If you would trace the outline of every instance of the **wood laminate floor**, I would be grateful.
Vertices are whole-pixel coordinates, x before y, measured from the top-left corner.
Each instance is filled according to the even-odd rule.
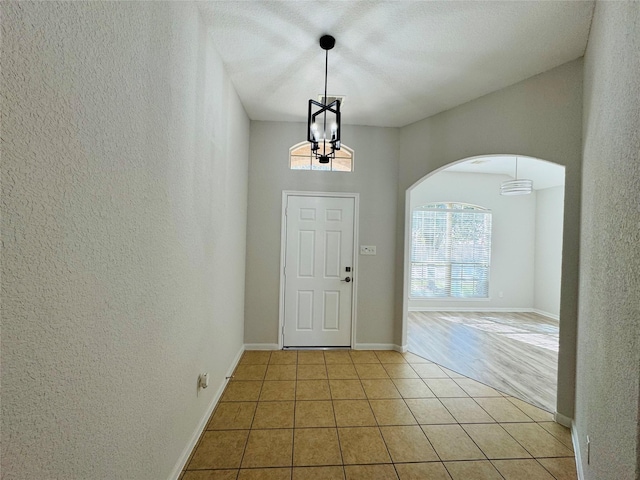
[[[479,381],[551,412],[555,411],[557,382],[558,322],[534,313],[474,312],[410,312],[408,319],[408,350],[454,371]]]

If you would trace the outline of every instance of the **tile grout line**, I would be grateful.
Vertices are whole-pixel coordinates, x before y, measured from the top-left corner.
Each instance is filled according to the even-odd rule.
[[[398,392],[400,395],[400,400],[401,400],[416,422],[416,424],[424,436],[436,455],[440,463],[444,463],[426,434],[412,411],[407,404],[404,397]],[[375,420],[388,453],[397,476],[399,477],[399,473],[396,467],[396,463],[393,458],[390,451],[381,429],[381,427],[371,405],[370,400],[365,389],[365,397],[367,398]],[[405,363],[415,372],[419,379],[425,383],[413,366],[405,360],[404,364]],[[384,364],[380,361],[380,363],[388,376],[388,371],[384,368]],[[395,382],[393,382],[393,379],[389,376],[392,383],[395,387]],[[423,463],[421,462],[401,462],[404,463]],[[407,425],[395,425],[401,427]],[[393,425],[385,425],[388,426],[395,426]],[[378,357],[376,353],[376,357],[380,360]],[[364,391],[364,385],[363,388]]]
[[[323,351],[323,358],[325,362],[325,372],[327,376],[327,382],[329,386],[330,398],[331,406],[333,414],[335,426],[335,430],[338,443],[338,448],[340,453],[343,478],[346,478],[346,473],[344,461],[344,457],[342,449],[338,427],[337,417],[335,411],[334,404],[334,400],[332,395],[330,386],[329,377],[328,366],[326,362],[326,355]]]
[[[535,458],[535,461],[546,471],[555,479],[558,480],[558,477],[552,473],[549,469],[545,468],[547,467],[539,461],[538,458]],[[538,457],[541,458],[547,458],[545,457]]]
[[[291,457],[290,480],[293,478],[293,474],[295,453],[295,440],[296,418],[297,405],[298,403],[296,393],[297,392],[298,374],[299,357],[299,353],[297,350],[295,356],[296,357],[295,370],[294,388],[293,411],[292,437]]]
[[[449,476],[451,478],[453,478],[445,462],[440,455],[429,438],[429,437],[411,409],[407,403],[404,397],[402,399],[409,410],[413,416],[414,420],[417,422],[420,429],[431,446],[438,459]],[[429,386],[425,380],[416,370],[412,365],[410,365],[411,369],[417,374],[419,379],[431,390]],[[435,397],[445,409],[457,423],[457,420],[440,400],[440,398],[432,391]],[[448,373],[444,372],[447,378],[451,378]],[[481,449],[482,454],[484,454]]]
[[[260,387],[260,388],[256,402],[256,406],[253,412],[247,435],[247,439],[246,439],[245,443],[238,467],[238,471],[236,473],[236,480],[239,479],[240,471],[248,443],[253,424],[257,411],[263,387],[264,387],[264,378]],[[266,376],[266,372],[268,368],[269,363],[270,355],[266,365],[265,372],[265,378]]]
[[[296,374],[294,382],[293,407],[294,412],[293,415],[292,450],[291,464],[290,476],[290,480],[293,480],[294,472],[294,459],[295,439],[296,417],[297,406],[298,402],[297,397],[298,377],[297,372],[298,358],[298,354],[296,354]]]
[[[560,458],[558,457],[537,457],[519,441],[512,435],[500,424],[499,424],[506,433],[517,443],[522,446],[522,447],[533,459],[542,458]],[[538,423],[534,421],[534,424],[538,426],[538,427],[546,432]],[[526,423],[529,424],[529,422]]]
[[[452,378],[450,377],[454,382],[456,384],[461,388],[462,388],[465,393],[473,400],[475,404],[479,406],[490,418],[494,419],[496,425],[499,425],[506,434],[511,438],[519,445],[523,448],[523,450],[529,454],[531,458],[537,461],[537,458],[546,458],[544,457],[536,457],[520,442],[514,437],[502,426],[501,422],[497,421],[494,417],[484,410],[480,404],[476,400],[475,402],[475,397],[472,396]],[[457,423],[474,443],[485,457],[488,461],[489,460],[493,466],[492,459],[489,459],[485,452],[480,447],[476,442],[466,431],[460,422],[453,415],[449,409],[445,404],[441,402],[445,409],[447,409]],[[514,403],[510,401],[510,403],[525,415],[526,417],[531,418],[531,422],[502,422],[503,423],[533,423],[537,425],[542,428],[542,427],[537,424],[541,423],[533,419],[528,415]],[[559,441],[559,439],[549,432],[548,433]],[[512,459],[504,459],[507,460],[517,460],[517,458]],[[441,397],[444,398],[457,398],[455,397]],[[482,397],[485,398],[492,398],[494,397]],[[434,362],[437,366],[439,364]],[[482,424],[488,424],[486,423],[479,423]],[[559,458],[557,457],[550,457],[553,458]],[[500,397],[495,397],[496,399]],[[510,400],[507,398],[508,402]],[[561,441],[560,443],[564,445]],[[437,397],[439,399],[441,398]],[[465,377],[468,378],[470,377]],[[478,382],[481,383],[483,382]],[[489,387],[492,388],[494,387]]]
[[[450,377],[448,373],[444,372],[449,380],[453,380],[456,385],[461,388],[468,397],[459,397],[462,398],[471,398],[474,405],[478,406],[493,422],[480,422],[475,424],[495,425],[499,425],[503,432],[525,451],[530,457],[529,459],[516,457],[512,458],[489,459],[473,438],[465,431],[462,424],[451,414],[451,410],[441,401],[441,398],[458,398],[456,397],[439,397],[431,392],[435,397],[415,397],[421,399],[425,399],[432,398],[436,399],[453,418],[458,426],[460,427],[484,456],[486,460],[480,461],[488,461],[491,466],[497,471],[501,478],[505,478],[503,474],[496,468],[495,462],[501,460],[509,461],[524,460],[535,460],[536,464],[540,466],[553,477],[557,477],[538,460],[545,458],[553,459],[564,458],[575,458],[575,454],[562,440],[561,436],[554,433],[544,428],[541,424],[554,422],[551,420],[535,420],[528,415],[523,409],[506,397],[510,404],[523,414],[527,418],[531,418],[529,422],[524,421],[510,422],[500,422],[483,407],[477,401],[478,398],[493,398],[495,397],[472,396],[457,382],[455,378]],[[502,425],[505,424],[519,424],[530,425],[535,424],[544,434],[549,436],[573,455],[569,455],[542,457],[536,457]],[[377,417],[374,412],[371,402],[373,399],[369,397],[364,387],[363,379],[358,371],[354,362],[350,354],[351,363],[345,363],[345,365],[352,365],[357,375],[358,383],[364,394],[364,398],[367,402],[372,414],[379,434],[382,439],[395,472],[399,478],[399,473],[396,467],[397,463],[394,460],[382,433],[382,426],[397,427],[401,427],[404,425],[381,425]],[[437,463],[444,465],[446,472],[451,473],[422,428],[424,426],[419,423],[415,415],[407,404],[406,399],[399,391],[395,379],[391,375],[378,355],[374,351],[370,351],[374,354],[377,361],[370,365],[380,365],[386,374],[386,378],[381,380],[391,380],[391,384],[397,390],[404,405],[409,411],[417,425],[421,430],[438,459]],[[251,421],[236,476],[236,480],[240,476],[242,464],[248,447],[248,441],[251,433],[254,429],[254,424],[257,413],[258,406],[262,402],[261,397],[265,387],[266,378],[271,359],[270,353],[262,378],[255,409],[252,414]],[[294,478],[294,464],[295,444],[296,416],[298,400],[298,380],[299,382],[298,370],[300,365],[299,360],[299,355],[296,351],[295,376],[293,394],[293,402],[294,406],[292,436],[291,466],[289,476],[290,480]],[[337,437],[339,451],[341,458],[343,475],[346,477],[346,465],[344,463],[344,457],[338,429],[337,415],[334,405],[335,401],[331,387],[329,375],[329,369],[326,359],[326,355],[323,353],[324,368],[324,372],[329,390],[329,395]],[[190,455],[189,461],[185,467],[188,467],[191,462],[196,451],[199,447],[210,423],[217,411],[224,395],[224,390],[221,397],[206,424],[203,432]],[[419,375],[412,364],[407,362],[405,357],[404,362],[397,365],[405,364],[409,366],[411,370],[419,376],[415,379],[421,381],[430,391],[430,389],[424,378]],[[399,462],[403,464],[424,463],[426,462],[415,461],[417,462]],[[386,398],[383,396],[379,400],[392,400],[397,398],[392,397]],[[282,468],[280,467],[268,467],[250,467],[251,469],[266,468]],[[459,461],[466,462],[478,461],[469,459]],[[184,475],[188,468],[184,468],[180,478]],[[220,470],[219,468],[203,469],[206,470]],[[314,467],[330,466],[332,465],[318,465]],[[231,383],[230,381],[224,389],[228,388]],[[376,463],[383,466],[386,463]],[[364,465],[377,465],[375,464],[361,464]],[[503,396],[496,398],[506,398]]]
[[[486,454],[480,447],[476,442],[466,431],[462,426],[462,425],[445,404],[439,399],[444,398],[457,398],[455,397],[439,397],[434,393],[436,396],[436,398],[443,407],[456,422],[456,424],[467,436],[474,444],[485,458],[485,460],[489,460]],[[443,371],[449,379],[453,380],[456,385],[457,385],[468,395],[468,392],[467,392],[459,386],[458,383],[445,372]],[[451,472],[449,470],[446,466],[445,461],[442,462],[450,476],[451,476]],[[439,364],[433,363],[437,366]],[[420,377],[423,381],[425,380],[421,377]],[[467,398],[472,398],[471,396]],[[465,397],[460,397],[463,398]],[[494,417],[489,417],[492,418]],[[428,439],[428,434],[427,437]],[[435,447],[434,450],[435,452]],[[437,450],[436,453],[437,455]]]
[[[354,369],[358,378],[357,378],[363,393],[366,401],[370,409],[372,415],[376,424],[375,426],[382,440],[390,460],[393,465],[393,460],[389,451],[386,443],[382,434],[378,420],[373,409],[369,398],[364,387],[360,373],[356,367],[356,363],[352,356],[351,358],[353,363]],[[346,475],[346,467],[345,469],[345,477]],[[375,354],[374,352],[374,356],[378,359]],[[354,428],[353,426],[349,428]],[[395,466],[394,469],[395,472]]]
[[[269,366],[271,357],[271,352],[269,358],[265,367],[265,370],[257,397],[256,403],[256,407],[254,410],[249,428],[243,450],[238,467],[238,471],[236,475],[236,480],[239,478],[240,472],[246,451],[253,428],[253,424],[259,406],[261,394],[264,387],[264,383]]]
[[[427,441],[433,450],[436,456],[443,467],[448,472],[444,463],[444,462],[426,433],[413,412],[407,403],[405,398],[401,395],[403,402],[409,411],[412,415],[417,425],[427,440]],[[429,388],[424,380],[415,369],[408,361],[407,364],[416,374],[421,381]],[[398,473],[394,462],[394,468],[400,479],[399,471]]]

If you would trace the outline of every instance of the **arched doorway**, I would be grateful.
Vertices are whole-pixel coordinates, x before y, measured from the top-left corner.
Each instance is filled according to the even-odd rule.
[[[500,186],[503,181],[514,179],[516,155],[491,155],[463,159],[443,167],[416,182],[406,191],[403,339],[410,350],[450,369],[550,411],[555,411],[557,376],[557,366],[564,197],[564,167],[543,160],[518,155],[518,178],[532,178],[534,191],[528,196],[500,196]],[[490,223],[488,239],[480,236],[487,228],[478,222],[483,215]]]

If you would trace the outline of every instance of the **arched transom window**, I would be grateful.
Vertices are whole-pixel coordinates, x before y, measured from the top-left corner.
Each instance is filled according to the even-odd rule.
[[[414,208],[412,212],[411,267],[411,298],[487,298],[489,291],[489,273],[491,253],[491,211],[485,208],[463,203],[444,202],[430,204]]]
[[[290,169],[295,170],[337,171],[338,172],[353,172],[353,164],[354,154],[353,150],[343,144],[340,150],[336,151],[336,158],[327,164],[320,164],[317,160],[311,153],[310,142],[302,142],[290,148],[289,153],[290,165]]]

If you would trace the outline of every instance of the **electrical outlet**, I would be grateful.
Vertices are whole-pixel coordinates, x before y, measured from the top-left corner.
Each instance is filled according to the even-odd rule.
[[[376,255],[376,246],[369,246],[361,245],[360,248],[360,255]]]
[[[503,298],[504,296],[504,292],[502,291],[500,291],[498,296],[500,297],[498,298]]]
[[[209,374],[207,373],[203,373],[199,375],[198,384],[201,389],[205,389],[208,387],[209,383]]]

